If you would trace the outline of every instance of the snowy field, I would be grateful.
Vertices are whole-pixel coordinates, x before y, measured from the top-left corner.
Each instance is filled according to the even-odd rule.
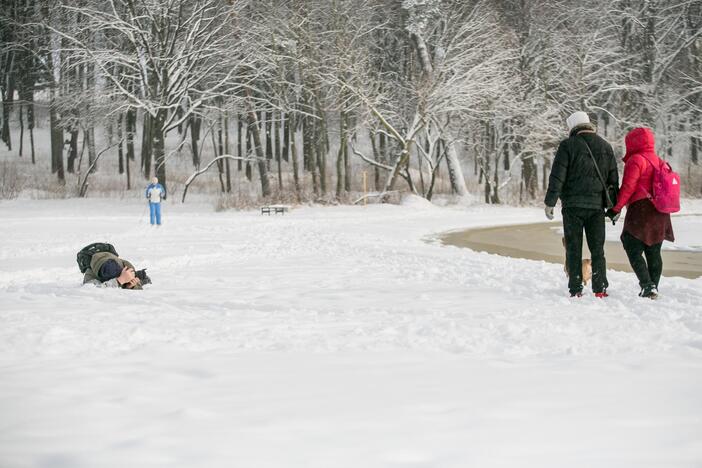
[[[299,208],[284,216],[263,217],[253,212],[215,212],[207,205],[168,203],[164,208],[164,227],[149,227],[143,203],[125,200],[19,200],[0,204],[0,467],[98,468],[103,467],[263,468],[270,467],[330,468],[603,467],[702,467],[702,279],[663,278],[659,302],[637,299],[638,286],[632,274],[610,272],[610,299],[568,299],[562,265],[505,258],[437,244],[432,236],[450,229],[543,221],[542,210],[501,207],[438,208],[416,200],[404,206]],[[74,254],[93,241],[111,241],[123,257],[148,270],[155,283],[143,291],[106,290],[82,285]]]

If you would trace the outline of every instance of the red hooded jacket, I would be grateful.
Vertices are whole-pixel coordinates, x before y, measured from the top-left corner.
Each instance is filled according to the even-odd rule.
[[[622,184],[618,194],[617,201],[614,211],[619,213],[624,206],[628,206],[637,201],[648,198],[652,190],[654,174],[653,163],[659,164],[659,158],[655,152],[655,140],[652,131],[647,128],[636,128],[627,134],[625,139],[626,147],[626,153],[623,159],[625,164]]]
[[[622,240],[626,233],[641,241],[649,247],[663,242],[663,240],[674,241],[674,235],[670,215],[658,212],[652,202],[648,199],[653,187],[654,169],[653,163],[660,164],[660,160],[655,153],[655,143],[653,134],[649,128],[635,128],[625,137],[626,147],[626,153],[624,158],[625,166],[622,184],[618,194],[618,203],[613,209],[618,213],[625,205],[628,207],[623,229]]]

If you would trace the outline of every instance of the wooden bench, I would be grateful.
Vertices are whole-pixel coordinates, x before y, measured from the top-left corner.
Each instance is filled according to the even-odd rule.
[[[276,214],[284,214],[289,211],[289,207],[285,205],[267,205],[261,207],[261,215],[266,214],[271,215],[271,213]]]

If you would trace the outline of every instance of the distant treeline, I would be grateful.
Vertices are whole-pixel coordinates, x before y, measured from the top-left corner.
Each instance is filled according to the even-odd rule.
[[[232,190],[232,173],[239,170],[259,185],[261,197],[284,193],[300,197],[308,180],[315,197],[344,197],[366,172],[369,187],[383,193],[406,189],[429,199],[438,191],[437,179],[448,180],[447,189],[461,197],[477,186],[487,202],[500,203],[507,192],[525,202],[539,198],[555,147],[565,132],[564,117],[576,110],[588,111],[603,135],[617,145],[627,130],[641,124],[656,130],[659,152],[688,174],[699,164],[702,151],[702,0],[275,0],[5,0],[0,15],[0,94],[2,98],[0,137],[8,149],[36,160],[34,133],[38,103],[47,107],[51,143],[51,170],[61,182],[71,173],[96,171],[102,153],[118,154],[118,169],[130,187],[134,178],[156,175],[166,185],[173,155],[190,154],[194,172],[214,160],[223,193]],[[95,138],[96,128],[111,135],[109,146]],[[177,145],[166,145],[166,137],[178,134]]]

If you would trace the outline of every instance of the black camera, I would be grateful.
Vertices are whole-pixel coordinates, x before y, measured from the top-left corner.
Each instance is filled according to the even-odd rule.
[[[143,269],[135,271],[135,275],[140,281],[142,285],[145,285],[153,283],[152,282],[150,278],[146,273],[146,269]]]

